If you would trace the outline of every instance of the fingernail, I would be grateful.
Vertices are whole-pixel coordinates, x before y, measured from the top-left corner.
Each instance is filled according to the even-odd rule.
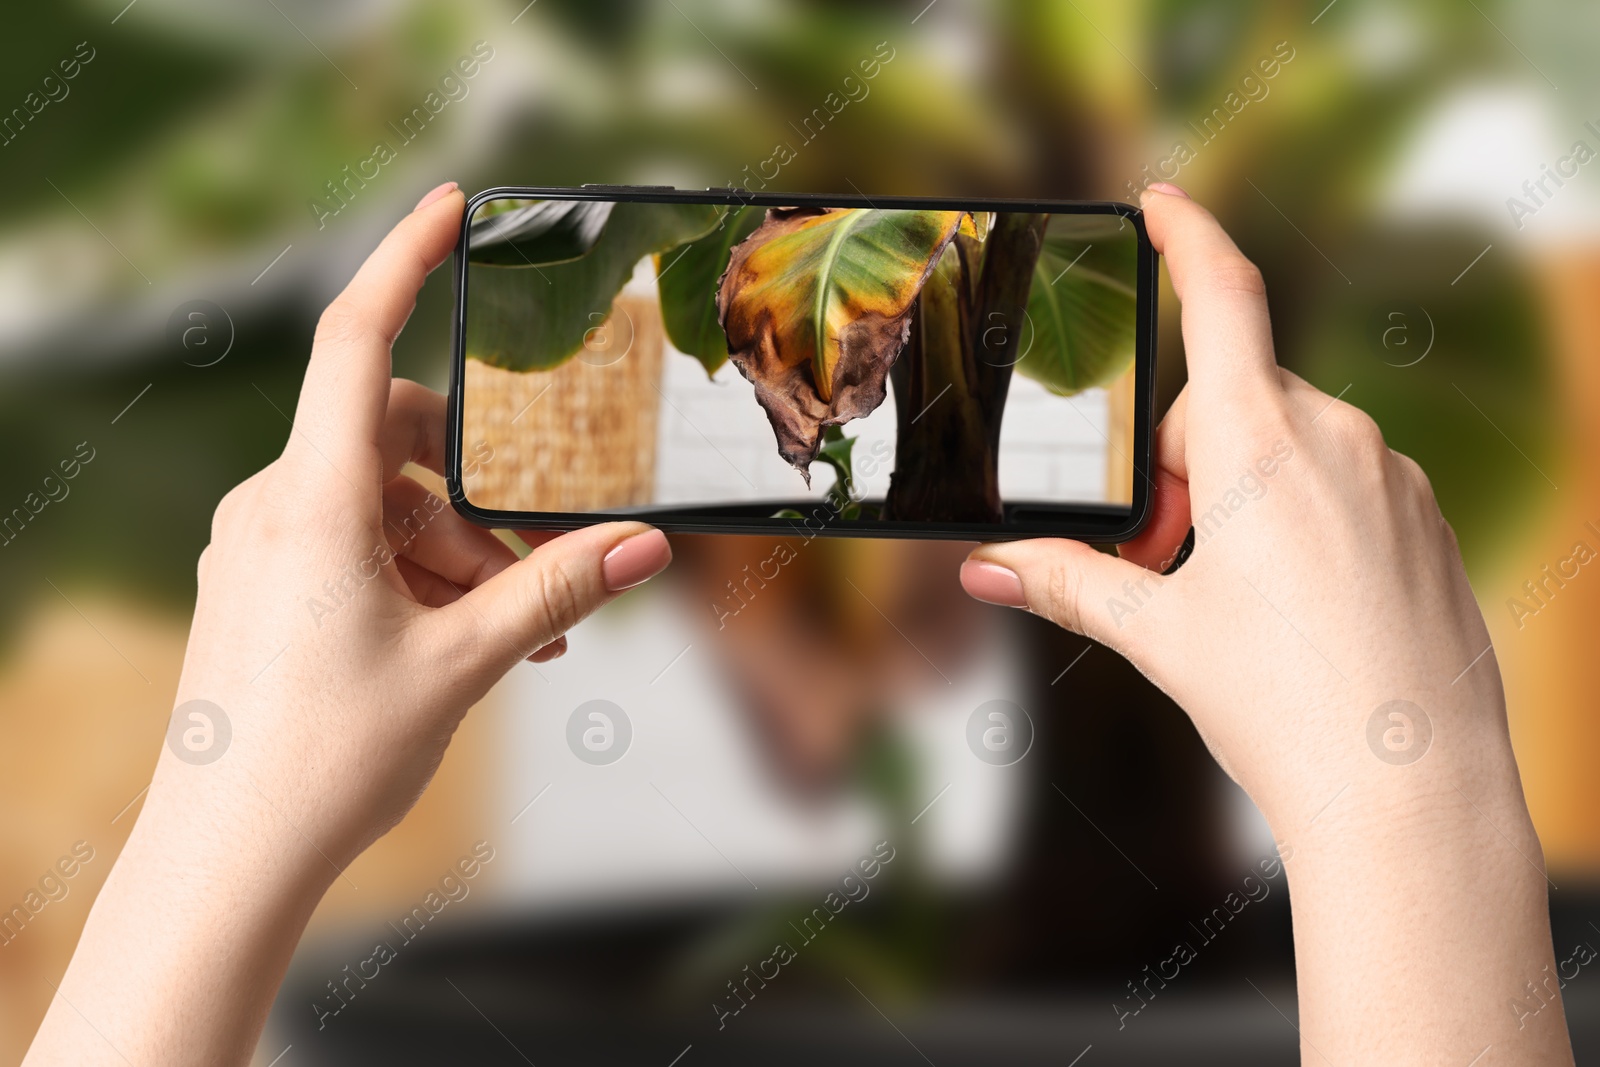
[[[970,596],[985,602],[1010,607],[1026,607],[1026,599],[1020,579],[1012,570],[991,562],[969,559],[962,564],[960,575],[961,583]]]
[[[1155,182],[1150,184],[1146,187],[1147,191],[1154,191],[1187,199],[1190,199],[1189,194],[1181,188],[1171,183],[1165,182]]]
[[[458,188],[458,183],[451,181],[440,185],[425,195],[417,204],[413,211],[419,211],[442,198]]]
[[[658,530],[652,530],[629,537],[612,548],[603,558],[602,571],[606,588],[614,593],[637,586],[663,570],[671,560],[672,552],[665,536]]]

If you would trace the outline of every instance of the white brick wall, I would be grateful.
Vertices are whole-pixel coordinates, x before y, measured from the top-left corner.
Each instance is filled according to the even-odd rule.
[[[1103,501],[1106,497],[1106,476],[1108,461],[1108,399],[1105,389],[1091,389],[1070,398],[1056,396],[1031,379],[1014,374],[1002,424],[1000,458],[1000,482],[1002,499],[1009,501],[1038,500],[1057,502],[1074,501]]]
[[[729,364],[710,381],[698,361],[668,348],[661,390],[669,402],[661,413],[656,472],[656,503],[667,504],[764,499],[822,498],[832,479],[821,467],[814,469],[813,486],[808,495],[801,477],[778,456],[773,432],[747,381]],[[1000,473],[1002,497],[1008,500],[1097,501],[1105,499],[1107,456],[1107,402],[1104,390],[1091,390],[1072,398],[1056,397],[1031,380],[1017,375],[1013,380],[1002,430]],[[864,455],[881,441],[886,456],[894,455],[896,410],[892,391],[882,406],[869,417],[849,424],[844,432],[858,438],[856,456]],[[857,470],[859,489],[869,498],[881,497],[888,489],[891,461],[868,476]]]

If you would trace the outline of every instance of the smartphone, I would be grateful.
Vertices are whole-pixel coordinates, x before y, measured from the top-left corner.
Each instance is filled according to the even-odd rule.
[[[491,527],[564,529],[634,518],[670,531],[991,540],[1048,534],[1115,543],[1136,535],[1149,514],[1157,263],[1138,208],[1115,202],[1040,202],[753,193],[733,188],[681,191],[669,187],[587,186],[577,189],[495,187],[469,199],[456,252],[448,479],[452,503],[467,519]]]

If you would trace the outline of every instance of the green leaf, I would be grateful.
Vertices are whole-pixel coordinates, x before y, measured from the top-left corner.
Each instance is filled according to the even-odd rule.
[[[701,362],[709,375],[714,375],[728,359],[726,336],[719,321],[717,287],[728,265],[731,250],[761,224],[766,209],[744,206],[730,209],[716,230],[670,255],[657,255],[657,265],[661,304],[666,331],[673,345]]]
[[[852,451],[857,439],[853,437],[847,437],[838,426],[828,426],[824,433],[822,446],[819,450],[818,458],[833,467],[841,481],[848,483],[852,478]]]
[[[542,266],[469,263],[465,348],[467,356],[498,367],[519,371],[551,369],[580,350],[589,331],[607,320],[615,298],[643,258],[702,237],[714,228],[721,212],[716,205],[649,203],[618,203],[590,251],[574,259]]]
[[[846,437],[838,426],[828,426],[824,432],[822,445],[816,458],[824,462],[834,470],[835,481],[827,493],[830,504],[842,518],[851,519],[859,516],[860,506],[854,499],[854,486],[852,452],[857,437]]]
[[[1061,395],[1071,395],[1092,387],[1107,385],[1125,372],[1135,355],[1137,242],[1133,229],[1117,216],[1056,215],[1050,219],[1029,294],[1027,316],[1032,331],[1016,370]]]
[[[606,201],[522,201],[507,199],[486,203],[476,212],[469,231],[468,254],[470,262],[507,265],[543,265],[575,259],[589,252],[597,241],[616,204]],[[501,204],[522,205],[496,210]]]

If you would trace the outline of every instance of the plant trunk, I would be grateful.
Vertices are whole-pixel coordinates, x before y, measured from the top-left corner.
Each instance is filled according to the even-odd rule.
[[[914,521],[996,523],[1004,520],[998,481],[999,434],[1012,367],[1026,352],[1030,332],[1025,308],[1048,216],[1001,213],[983,245],[963,236],[947,251],[919,296],[907,343],[890,373],[898,412],[896,464],[882,517]]]

